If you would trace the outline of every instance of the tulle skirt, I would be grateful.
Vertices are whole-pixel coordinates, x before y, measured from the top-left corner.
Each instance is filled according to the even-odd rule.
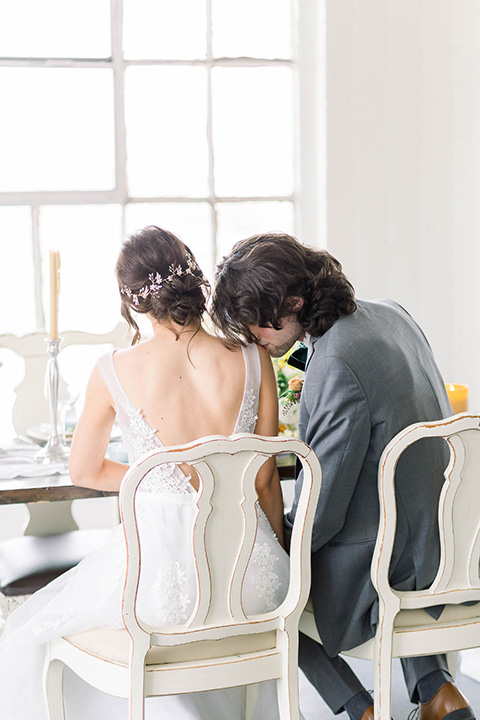
[[[0,719],[5,720],[47,720],[43,696],[42,677],[46,643],[55,638],[98,627],[122,628],[121,601],[125,572],[125,545],[122,525],[114,529],[105,545],[88,556],[78,565],[36,593],[8,617],[0,642]],[[191,534],[196,511],[195,495],[167,494],[139,492],[137,510],[142,550],[142,570],[139,592],[139,616],[151,625],[159,626],[185,623],[192,611],[195,603],[195,579],[191,546]],[[247,614],[257,614],[271,610],[283,600],[288,586],[288,557],[277,541],[265,515],[260,511],[255,547],[246,574],[243,592],[244,609]],[[146,699],[146,718],[185,720],[242,720],[245,716],[245,688],[233,688],[219,691]],[[128,717],[128,701],[105,695],[85,684],[67,668],[64,679],[64,693],[67,720],[101,720]],[[263,720],[278,720],[275,683],[261,683],[254,717]]]

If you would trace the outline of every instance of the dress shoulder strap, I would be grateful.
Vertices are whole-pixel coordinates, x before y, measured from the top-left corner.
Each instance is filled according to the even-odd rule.
[[[259,400],[261,377],[261,370],[259,352],[256,345],[252,344],[242,348],[245,364],[245,381],[244,392],[242,402],[234,432],[237,433],[250,432],[254,432],[256,423]]]
[[[243,350],[246,370],[245,387],[245,392],[252,390],[254,395],[259,398],[261,379],[261,369],[259,351],[256,344],[252,343],[242,348]]]
[[[118,380],[113,361],[114,350],[112,350],[100,356],[97,361],[97,365],[107,388],[114,402],[115,407],[118,413],[118,400],[120,389]]]

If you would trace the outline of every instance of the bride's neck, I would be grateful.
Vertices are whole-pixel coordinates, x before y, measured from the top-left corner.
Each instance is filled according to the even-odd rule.
[[[152,340],[159,340],[163,342],[167,341],[184,342],[188,342],[195,336],[206,333],[200,322],[184,326],[178,324],[170,320],[170,321],[159,322],[152,318],[151,322],[152,324],[153,336]]]

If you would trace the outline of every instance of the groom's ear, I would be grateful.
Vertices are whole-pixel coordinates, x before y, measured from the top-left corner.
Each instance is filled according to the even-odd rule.
[[[293,312],[299,312],[303,307],[304,303],[304,299],[300,296],[292,295],[287,298],[285,304],[287,308]]]

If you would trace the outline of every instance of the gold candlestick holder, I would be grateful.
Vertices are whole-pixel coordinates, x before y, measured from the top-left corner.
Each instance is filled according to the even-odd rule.
[[[68,472],[69,449],[64,440],[64,434],[63,430],[60,426],[61,418],[59,411],[59,385],[58,356],[60,349],[61,339],[51,340],[53,339],[47,339],[48,353],[50,357],[48,364],[48,393],[50,420],[50,430],[49,437],[46,444],[35,456],[36,461],[45,465],[63,463],[64,473]],[[54,471],[58,472],[58,468]]]

